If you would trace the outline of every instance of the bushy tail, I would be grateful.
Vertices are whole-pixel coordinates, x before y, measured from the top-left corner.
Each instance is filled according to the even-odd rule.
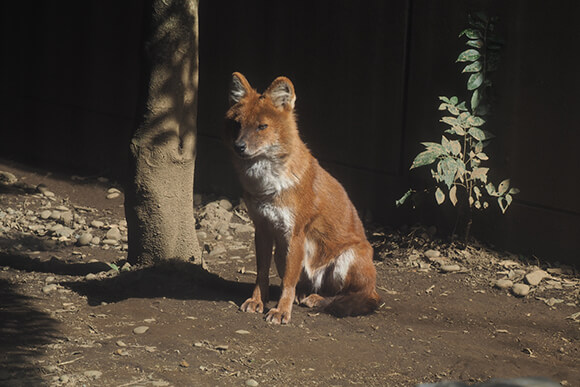
[[[381,298],[373,288],[370,292],[366,290],[332,297],[326,298],[322,306],[323,310],[328,313],[340,317],[353,316],[369,314],[376,310],[379,306],[381,302]]]

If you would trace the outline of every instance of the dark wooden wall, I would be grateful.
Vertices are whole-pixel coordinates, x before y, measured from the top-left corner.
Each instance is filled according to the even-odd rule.
[[[555,260],[579,262],[575,239],[580,235],[579,166],[576,150],[580,141],[576,110],[579,103],[580,73],[577,68],[580,34],[575,19],[580,7],[576,1],[539,2],[522,0],[506,1],[421,0],[375,1],[222,1],[200,0],[200,30],[199,139],[196,190],[237,196],[239,188],[220,138],[230,75],[234,70],[244,73],[256,89],[264,89],[277,76],[286,75],[295,83],[301,135],[324,166],[343,182],[361,212],[392,225],[418,221],[451,223],[451,208],[425,205],[414,211],[394,208],[394,202],[408,187],[428,184],[429,170],[408,172],[413,157],[421,150],[420,141],[439,141],[443,129],[437,109],[439,95],[465,96],[465,78],[459,75],[461,67],[453,61],[464,46],[457,33],[464,27],[468,11],[483,10],[500,17],[499,31],[506,41],[501,64],[494,78],[495,109],[486,126],[497,135],[489,151],[494,182],[510,176],[521,192],[505,217],[493,206],[476,221],[476,232],[484,238],[511,250]],[[36,2],[33,7],[22,2],[3,3],[0,15],[0,100],[1,124],[0,157],[23,161],[33,165],[74,169],[85,174],[98,173],[122,179],[139,87],[139,62],[143,2],[136,1]]]

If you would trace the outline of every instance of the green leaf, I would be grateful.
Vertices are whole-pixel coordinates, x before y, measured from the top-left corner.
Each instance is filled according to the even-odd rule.
[[[450,189],[449,194],[449,198],[454,207],[457,203],[458,202],[457,197],[457,186],[455,185]]]
[[[438,97],[439,99],[440,100],[448,104],[450,103],[450,102],[449,98],[448,98],[444,96],[440,96]]]
[[[428,150],[438,151],[440,156],[446,153],[446,151],[444,147],[441,144],[433,142],[423,142],[420,144],[424,145],[427,149]]]
[[[466,42],[466,46],[467,45],[471,47],[478,48],[482,48],[484,44],[483,40],[479,39],[474,39],[476,40],[470,40]]]
[[[485,186],[486,190],[487,191],[489,195],[494,196],[498,196],[494,184],[490,182]]]
[[[480,87],[483,82],[484,78],[483,74],[480,72],[479,72],[472,74],[469,78],[467,84],[467,89],[471,91],[476,89]]]
[[[510,185],[510,179],[505,179],[499,184],[498,189],[498,194],[502,196],[506,193],[507,193]]]
[[[466,111],[468,110],[465,105],[465,101],[462,102],[456,106],[460,111]]]
[[[479,180],[486,184],[487,181],[487,173],[489,170],[489,168],[483,167],[477,167],[472,171],[471,175],[471,179],[474,180]]]
[[[395,203],[397,208],[404,204],[407,199],[414,193],[414,190],[410,189],[398,200],[397,199]]]
[[[510,189],[509,192],[510,195],[514,195],[519,193],[521,191],[517,188],[514,187]]]
[[[476,143],[475,144],[473,147],[475,151],[475,153],[481,153],[483,149],[483,142],[480,141]]]
[[[463,37],[461,36],[465,35],[470,39],[477,39],[481,38],[481,32],[475,29],[464,29],[459,35],[459,37]]]
[[[454,182],[458,167],[454,159],[450,157],[446,157],[439,162],[437,167],[440,175],[443,181],[447,186],[450,189]]]
[[[498,203],[503,214],[505,214],[506,210],[509,205],[506,200],[502,197],[498,197]],[[505,204],[504,202],[505,200]]]
[[[459,125],[458,120],[457,118],[449,116],[446,116],[441,118],[440,122],[443,122],[451,126],[455,126]]]
[[[450,99],[450,103],[453,105],[456,105],[458,102],[458,97],[454,96],[453,95]]]
[[[473,189],[477,199],[479,199],[482,195],[481,190],[478,188],[480,187],[474,186]]]
[[[446,103],[441,103],[438,108],[438,110],[442,111],[447,109],[448,104]]]
[[[507,204],[506,209],[510,204],[511,206],[511,204],[513,200],[513,198],[510,194],[506,194],[505,197]]]
[[[461,145],[459,141],[457,140],[451,140],[450,143],[451,151],[452,155],[457,156],[460,154],[461,150]]]
[[[456,62],[460,62],[475,61],[480,58],[481,54],[475,49],[468,49],[459,54],[458,58],[457,58]]]
[[[431,164],[442,154],[439,150],[431,149],[427,149],[416,156],[409,170],[419,167]]]
[[[474,115],[467,118],[466,122],[470,125],[468,126],[480,126],[484,124],[485,124],[485,119],[484,121],[481,117],[475,116]]]
[[[117,272],[121,271],[120,270],[118,266],[116,264],[112,263],[107,263],[108,266],[113,270]]]
[[[482,64],[480,61],[476,61],[466,66],[462,71],[462,73],[471,73],[480,72],[482,69]]]
[[[435,193],[435,197],[438,204],[441,205],[445,200],[445,195],[441,189],[441,188],[438,187]]]
[[[475,113],[475,112],[478,107],[481,100],[479,92],[480,91],[476,89],[473,93],[470,102],[472,111]]]
[[[483,160],[489,160],[489,158],[485,153],[481,152],[475,155],[478,159]]]
[[[479,141],[482,141],[486,139],[485,134],[482,130],[476,127],[472,127],[468,130],[468,134],[472,136],[474,138]]]

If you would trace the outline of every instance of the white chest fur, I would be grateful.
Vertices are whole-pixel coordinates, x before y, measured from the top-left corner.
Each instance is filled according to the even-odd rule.
[[[290,232],[294,226],[294,215],[290,208],[275,205],[268,201],[255,201],[249,204],[254,217],[257,216],[267,221],[275,230],[280,231],[285,234]]]
[[[250,163],[243,166],[241,171],[242,182],[246,190],[252,194],[261,196],[266,195],[275,195],[295,185],[297,180],[287,176],[285,168],[283,164],[274,160],[263,158],[264,159],[254,160]]]

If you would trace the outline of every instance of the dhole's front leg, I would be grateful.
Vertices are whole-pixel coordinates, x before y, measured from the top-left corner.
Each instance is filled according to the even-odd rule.
[[[293,303],[295,299],[296,290],[296,286],[299,280],[302,269],[302,264],[304,249],[304,235],[296,235],[291,237],[285,262],[285,268],[282,280],[282,293],[279,301],[277,307],[269,310],[266,316],[266,321],[278,324],[286,324],[290,322]]]
[[[252,296],[244,302],[240,308],[242,311],[249,312],[255,312],[262,313],[264,310],[264,304],[268,302],[269,280],[269,274],[272,257],[273,238],[267,227],[259,224],[255,224],[255,244],[257,267],[257,273],[256,284]]]

